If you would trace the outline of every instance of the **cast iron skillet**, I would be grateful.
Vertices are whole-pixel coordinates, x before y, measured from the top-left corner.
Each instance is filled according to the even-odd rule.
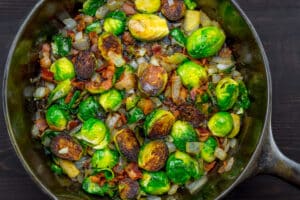
[[[253,26],[241,9],[234,1],[226,0],[199,0],[198,2],[202,9],[211,17],[218,20],[226,31],[227,41],[234,50],[234,54],[244,76],[253,102],[244,120],[241,132],[239,136],[239,145],[235,153],[235,163],[232,171],[222,175],[214,174],[209,176],[209,181],[199,193],[192,196],[183,192],[179,193],[176,199],[218,199],[223,197],[235,186],[249,177],[261,173],[266,173],[275,175],[298,186],[300,185],[300,165],[290,160],[281,153],[273,140],[271,124],[271,118],[272,95],[270,70],[263,46]],[[79,0],[42,0],[37,4],[29,15],[20,29],[11,47],[7,62],[3,80],[3,107],[7,128],[12,144],[24,166],[35,182],[53,199],[90,199],[95,197],[87,195],[79,189],[80,185],[75,185],[65,178],[57,178],[49,169],[47,159],[39,145],[31,139],[30,132],[32,124],[31,119],[34,107],[24,97],[23,91],[29,84],[29,78],[34,77],[37,73],[38,44],[53,35],[59,26],[58,19],[65,12],[71,13],[79,9]]]

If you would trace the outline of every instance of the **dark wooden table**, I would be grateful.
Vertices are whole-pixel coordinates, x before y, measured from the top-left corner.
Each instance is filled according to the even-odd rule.
[[[284,153],[296,161],[300,162],[300,1],[290,0],[238,0],[241,6],[252,21],[258,32],[264,44],[270,63],[273,82],[273,128],[276,141]],[[49,199],[32,181],[19,162],[9,141],[3,117],[1,105],[0,126],[0,199],[7,200],[21,200],[28,199],[32,200]],[[266,199],[279,200],[283,199],[294,200],[300,199],[300,191],[299,189],[276,178],[264,175],[255,177],[241,184],[230,193],[226,199]],[[22,22],[37,0],[0,0],[0,55],[1,77],[2,77],[5,62],[8,50],[14,36]]]

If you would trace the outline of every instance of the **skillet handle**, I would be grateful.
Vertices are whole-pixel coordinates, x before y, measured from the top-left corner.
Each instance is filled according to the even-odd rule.
[[[290,159],[283,154],[281,152],[275,142],[273,137],[271,123],[270,123],[265,139],[259,161],[258,162],[258,166],[257,166],[259,170],[258,173],[274,175],[298,187],[300,187],[300,164]]]

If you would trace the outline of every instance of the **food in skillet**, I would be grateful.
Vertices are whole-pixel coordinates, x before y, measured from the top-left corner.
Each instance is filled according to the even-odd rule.
[[[99,0],[86,0],[77,16],[64,18],[62,22],[64,26],[53,36],[51,41],[45,41],[41,46],[40,61],[40,75],[30,81],[36,86],[33,96],[37,111],[32,131],[33,137],[42,144],[51,163],[49,167],[58,176],[68,176],[72,181],[81,183],[84,191],[94,195],[114,197],[124,199],[140,199],[163,195],[174,195],[180,188],[189,190],[192,194],[197,192],[209,178],[210,173],[222,173],[230,171],[234,163],[234,156],[231,150],[237,146],[237,138],[245,111],[250,105],[247,88],[243,82],[243,78],[236,65],[230,48],[225,42],[225,33],[217,22],[213,21],[190,0],[137,0],[133,1]]]

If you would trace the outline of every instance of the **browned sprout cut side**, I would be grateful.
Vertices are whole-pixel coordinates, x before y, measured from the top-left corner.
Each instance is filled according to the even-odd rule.
[[[78,78],[86,80],[86,79],[90,79],[92,76],[93,75],[96,64],[96,59],[93,53],[92,53],[88,51],[85,51],[81,52],[76,56],[75,67],[76,74]]]
[[[171,5],[169,0],[162,0],[162,6],[161,11],[164,16],[169,20],[171,21],[175,21],[179,20],[184,17],[184,15],[186,11],[186,7],[183,1],[184,0],[173,0]]]
[[[130,199],[136,199],[136,198],[138,195],[139,189],[139,185],[137,181],[134,181],[128,178],[122,180],[121,181],[118,187],[120,194],[121,199],[125,200]]]

